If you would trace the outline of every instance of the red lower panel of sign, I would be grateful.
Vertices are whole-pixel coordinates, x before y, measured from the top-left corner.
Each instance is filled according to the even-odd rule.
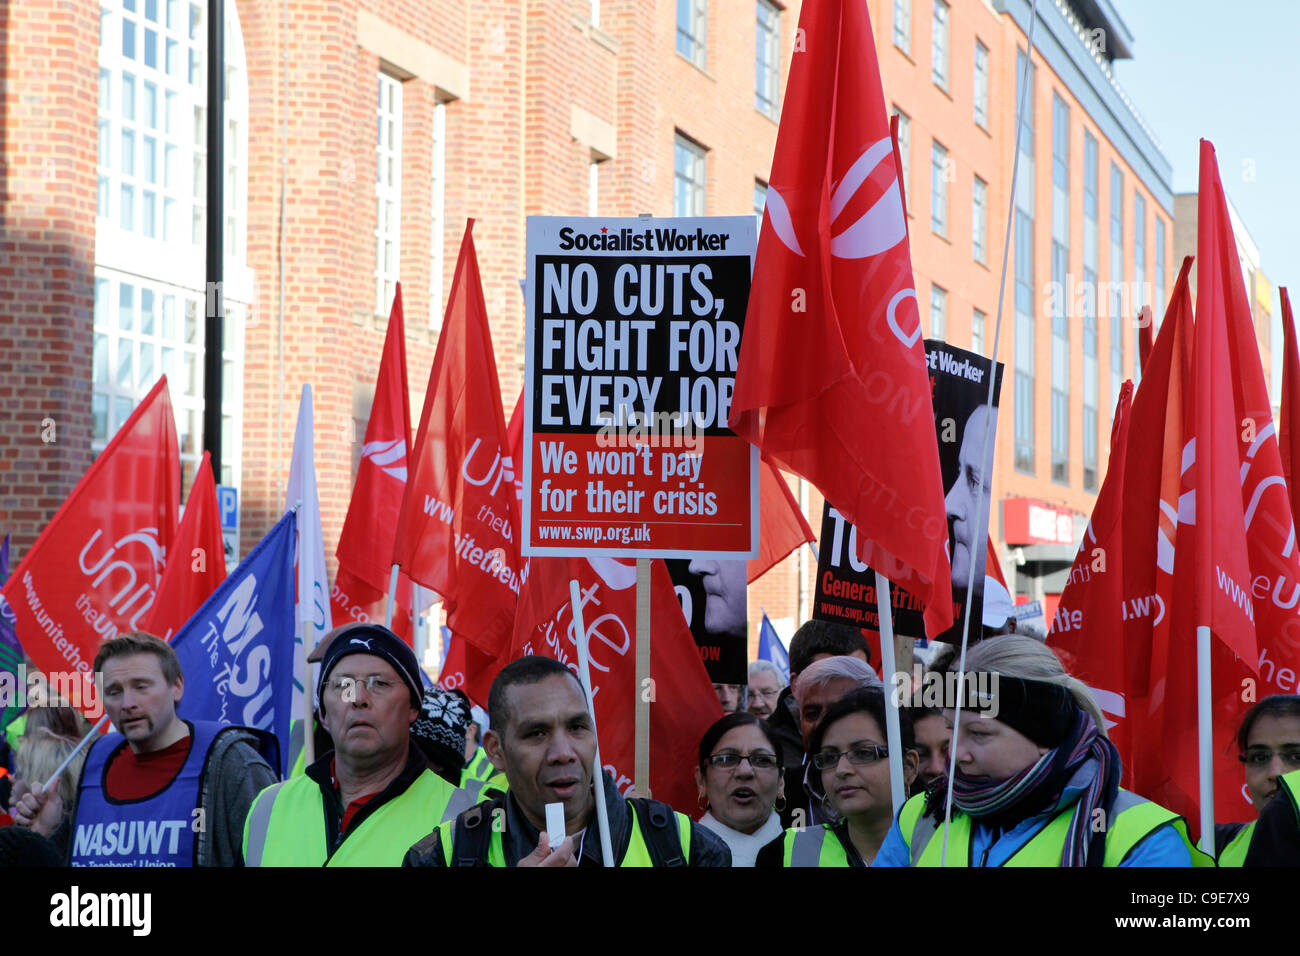
[[[734,436],[694,436],[685,441],[664,439],[659,441],[606,435],[534,433],[532,443],[531,532],[528,537],[533,546],[610,551],[748,552],[751,546],[751,479],[749,443]]]

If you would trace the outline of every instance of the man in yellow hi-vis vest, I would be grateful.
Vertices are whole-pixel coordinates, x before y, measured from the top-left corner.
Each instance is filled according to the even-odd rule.
[[[317,693],[319,716],[336,747],[307,768],[305,774],[268,788],[257,797],[246,819],[243,843],[244,863],[251,866],[399,865],[406,850],[439,823],[471,805],[478,796],[456,788],[432,770],[422,749],[411,740],[410,727],[417,719],[422,690],[417,661],[411,649],[386,627],[367,623],[351,623],[327,634]]]
[[[528,656],[506,665],[493,682],[489,703],[491,729],[484,735],[484,747],[493,764],[508,776],[508,793],[476,806],[445,823],[410,848],[404,866],[603,866],[600,838],[596,817],[594,785],[604,785],[612,858],[615,866],[730,866],[730,850],[718,837],[666,804],[642,798],[623,798],[607,774],[595,774],[595,736],[582,687],[571,670],[550,657]],[[547,804],[562,804],[566,836],[551,850],[545,834]]]

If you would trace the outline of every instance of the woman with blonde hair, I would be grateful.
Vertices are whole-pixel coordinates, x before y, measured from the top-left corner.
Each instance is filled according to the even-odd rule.
[[[1185,822],[1173,812],[1120,788],[1121,761],[1107,735],[1101,710],[1088,688],[1066,672],[1053,652],[1043,643],[1024,636],[1004,635],[985,640],[967,651],[965,679],[952,685],[963,699],[944,701],[946,722],[958,722],[952,750],[956,763],[950,823],[944,824],[947,786],[936,786],[905,804],[874,862],[876,866],[940,866],[947,841],[946,866],[1213,866],[1213,862],[1190,843]]]
[[[17,804],[24,794],[40,787],[55,773],[79,743],[80,738],[62,735],[46,726],[32,726],[30,722],[20,742],[16,759],[16,777],[11,798],[11,806]],[[63,802],[64,811],[62,820],[49,838],[62,859],[69,842],[72,815],[85,753],[84,749],[60,772],[56,785],[57,791]]]

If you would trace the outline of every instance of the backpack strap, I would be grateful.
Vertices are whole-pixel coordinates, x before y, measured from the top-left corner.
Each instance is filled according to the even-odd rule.
[[[634,808],[642,835],[655,867],[685,867],[689,865],[683,855],[679,821],[676,813],[671,806],[663,802],[649,799],[633,798],[628,801]]]
[[[488,858],[492,832],[491,822],[494,810],[503,804],[504,800],[494,799],[488,802],[477,804],[457,817],[453,826],[452,867],[489,867]]]

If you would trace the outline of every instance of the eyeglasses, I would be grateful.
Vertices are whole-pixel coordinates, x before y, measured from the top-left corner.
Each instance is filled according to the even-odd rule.
[[[385,696],[395,686],[395,682],[383,676],[373,674],[363,678],[356,678],[348,676],[334,677],[329,680],[327,687],[335,696],[349,702],[355,700],[357,685],[364,685],[367,691],[371,696],[380,697]]]
[[[734,770],[738,768],[743,760],[748,760],[753,771],[777,769],[779,762],[775,754],[761,751],[748,754],[742,754],[727,752],[711,755],[704,762],[715,769]]]
[[[1250,767],[1263,769],[1272,763],[1275,754],[1280,755],[1284,764],[1293,769],[1300,769],[1300,748],[1289,747],[1277,752],[1269,749],[1253,749],[1246,754],[1239,756],[1239,760]]]
[[[847,756],[851,764],[858,765],[866,765],[888,758],[888,747],[881,745],[859,745],[852,745],[847,752],[843,752],[835,750],[824,750],[812,756],[813,765],[820,771],[828,770],[837,767],[842,757]]]

